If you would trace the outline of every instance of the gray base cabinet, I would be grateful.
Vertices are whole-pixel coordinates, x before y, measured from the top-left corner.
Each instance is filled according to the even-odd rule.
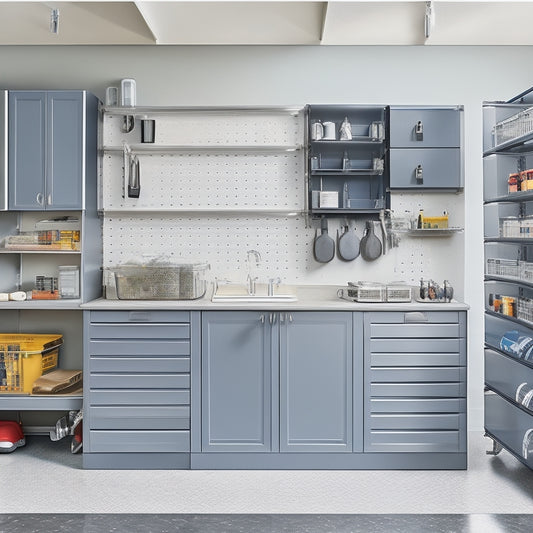
[[[353,435],[353,411],[362,408],[359,401],[354,407],[352,399],[353,367],[353,350],[352,317],[350,313],[293,312],[287,314],[280,326],[280,376],[280,452],[352,452],[354,440],[358,449],[360,442],[360,432],[357,426],[357,434]],[[355,364],[359,368],[360,358]],[[361,369],[357,368],[359,378]]]
[[[352,451],[353,436],[352,355],[352,313],[293,312],[287,313],[214,311],[202,313],[202,397],[201,452],[283,452]]]
[[[446,452],[466,454],[466,317],[464,313],[454,312],[382,312],[378,313],[365,313],[365,383],[364,387],[365,411],[364,451],[372,452]]]
[[[180,311],[86,311],[85,316],[85,345],[86,353],[84,373],[85,378],[84,397],[85,410],[84,453],[83,461],[85,468],[188,468],[190,447],[190,397],[191,341],[198,329],[199,318],[197,314]]]
[[[85,311],[85,420],[84,467],[90,468],[296,469],[466,469],[466,312],[400,312],[296,311],[292,312],[228,311]]]
[[[202,318],[202,410],[201,439],[203,451],[260,451],[267,452],[277,449],[272,436],[272,419],[275,409],[272,405],[272,380],[277,368],[273,368],[272,343],[274,333],[265,319],[265,313],[221,311],[223,312],[204,312]]]

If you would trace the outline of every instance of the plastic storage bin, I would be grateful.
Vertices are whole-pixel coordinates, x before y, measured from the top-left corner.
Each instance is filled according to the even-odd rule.
[[[134,300],[188,300],[201,298],[206,293],[206,286],[205,273],[210,265],[201,264],[161,265],[123,265],[107,269],[105,277],[106,293],[106,298],[111,299]]]
[[[32,335],[20,334],[0,334],[0,393],[31,393],[34,381],[44,373],[57,368],[59,348],[63,342],[63,335],[39,334]]]

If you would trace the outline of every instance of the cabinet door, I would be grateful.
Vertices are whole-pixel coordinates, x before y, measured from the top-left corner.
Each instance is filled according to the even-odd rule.
[[[46,203],[47,209],[82,209],[83,169],[83,91],[49,91],[47,95],[47,143],[46,186]]]
[[[461,147],[461,109],[396,108],[392,107],[390,111],[390,146],[406,148],[447,147]]]
[[[461,152],[459,148],[437,148],[433,149],[390,149],[390,187],[413,189],[449,188],[456,189],[462,187]]]
[[[280,329],[280,452],[321,452],[352,452],[352,312],[296,312],[291,313],[280,313],[281,322]]]
[[[8,133],[9,145],[8,149],[9,157],[8,161],[9,209],[16,210],[44,210],[45,194],[46,141],[46,93],[34,91],[14,91],[9,93],[9,120]]]
[[[220,311],[222,312],[204,312],[202,316],[202,451],[255,452],[265,452],[272,451],[272,362],[272,342],[276,333],[270,325],[269,313]]]

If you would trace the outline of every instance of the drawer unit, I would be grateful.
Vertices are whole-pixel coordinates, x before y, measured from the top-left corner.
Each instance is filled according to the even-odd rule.
[[[96,430],[91,432],[91,447],[93,452],[100,452],[153,453],[176,452],[190,452],[190,431],[159,431],[155,430],[145,431],[116,430],[112,431],[104,431]]]
[[[466,398],[407,398],[372,398],[370,402],[372,413],[453,413],[466,412]]]
[[[494,437],[518,458],[528,466],[533,469],[533,415],[516,406],[515,404],[490,391],[485,394],[485,428],[488,434]]]
[[[400,108],[390,107],[390,122],[389,135],[391,148],[418,148],[461,147],[461,109],[448,109]]]
[[[437,414],[433,413],[397,414],[385,414],[372,414],[371,419],[371,431],[378,430],[459,430],[462,424],[462,420],[465,415],[457,413],[445,413]]]
[[[162,357],[154,356],[146,357],[140,356],[134,357],[122,356],[124,357],[102,356],[91,356],[91,372],[149,372],[190,373],[190,357]]]
[[[485,384],[492,389],[517,403],[520,403],[525,408],[533,412],[533,397],[530,401],[528,396],[526,400],[526,404],[522,403],[527,392],[533,390],[533,367],[526,364],[507,355],[502,354],[490,349],[485,349]]]
[[[365,347],[364,378],[365,413],[364,452],[443,452],[466,453],[466,312],[405,312],[365,313],[364,326],[365,330],[364,341]]]
[[[462,431],[456,431],[452,430],[446,431],[427,431],[411,430],[407,431],[395,430],[370,430],[366,442],[365,451],[380,452],[466,452],[466,447],[465,440]]]
[[[143,454],[161,453],[182,454],[190,452],[190,404],[191,400],[190,383],[191,359],[191,313],[178,311],[87,311],[85,317],[87,335],[85,345],[87,354],[84,372],[88,378],[85,390],[86,422],[88,430],[84,444],[84,453],[93,454],[90,459],[91,468],[98,463],[98,453],[102,456],[103,466],[112,465],[112,454],[131,453],[131,467],[138,468]],[[121,459],[122,467],[129,465],[128,460]]]
[[[429,149],[390,149],[390,187],[412,189],[439,188],[452,188],[456,189],[462,186],[461,181],[461,150],[457,148],[434,148]]]
[[[153,406],[115,406],[111,407],[105,406],[92,406],[92,428],[96,430],[113,430],[130,429],[149,430],[153,429],[160,430],[177,430],[190,429],[190,408],[188,405],[179,407],[175,406],[163,406],[155,405]]]

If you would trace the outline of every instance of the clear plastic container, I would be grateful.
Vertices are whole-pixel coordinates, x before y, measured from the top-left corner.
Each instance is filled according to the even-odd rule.
[[[136,83],[134,79],[121,79],[121,105],[127,107],[136,107]]]
[[[106,298],[111,299],[134,300],[189,300],[203,297],[207,286],[204,272],[209,269],[209,265],[204,263],[190,264],[163,264],[159,265],[152,263],[148,265],[122,265],[107,269],[109,273],[106,277]]]
[[[59,274],[59,294],[60,298],[69,299],[78,299],[80,296],[80,276],[79,267],[71,265],[58,266]]]

